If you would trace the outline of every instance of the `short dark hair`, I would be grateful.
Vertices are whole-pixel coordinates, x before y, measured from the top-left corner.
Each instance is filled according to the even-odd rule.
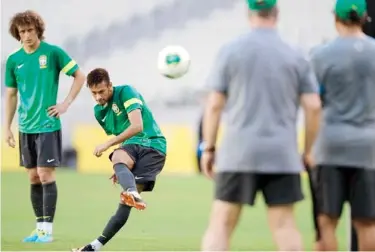
[[[257,15],[263,18],[265,18],[276,17],[278,13],[278,9],[275,7],[273,7],[273,8],[261,10],[257,12]]]
[[[249,14],[252,15],[256,15],[262,18],[267,18],[265,19],[272,18],[276,18],[278,15],[278,9],[275,5],[274,7],[268,9],[256,10],[249,10]]]
[[[87,87],[89,87],[89,88],[97,85],[103,82],[103,81],[107,83],[108,84],[110,83],[110,79],[109,74],[107,70],[103,68],[95,68],[97,69],[93,69],[87,76]]]
[[[37,13],[33,11],[29,10],[28,10],[24,12],[17,13],[11,18],[9,28],[9,32],[12,36],[13,37],[19,41],[21,40],[18,29],[19,26],[24,26],[31,25],[35,26],[36,31],[40,40],[43,40],[44,38],[45,24],[41,16]]]
[[[350,26],[362,26],[366,23],[367,19],[367,14],[366,14],[363,16],[359,16],[357,12],[355,10],[351,10],[348,14],[348,18],[344,20],[336,15],[335,16],[336,21],[338,21],[345,25]]]

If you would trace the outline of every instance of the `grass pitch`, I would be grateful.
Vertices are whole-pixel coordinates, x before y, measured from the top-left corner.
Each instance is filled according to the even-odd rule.
[[[59,171],[57,176],[58,182],[58,203],[54,227],[54,242],[49,244],[32,244],[22,243],[21,240],[35,228],[34,218],[29,195],[29,185],[27,176],[24,172],[16,173],[1,173],[1,211],[1,251],[68,251],[72,248],[84,245],[96,238],[101,232],[109,219],[117,208],[119,200],[120,186],[113,187],[107,175],[96,175],[80,174],[69,171]],[[154,192],[142,194],[148,204],[148,208],[142,212],[133,211],[125,227],[102,249],[106,251],[186,251],[199,250],[202,236],[207,224],[213,192],[213,183],[200,176],[192,176],[188,177],[161,175],[156,185]],[[240,223],[233,237],[231,249],[244,251],[255,250],[275,250],[268,227],[263,199],[259,194],[256,207],[244,209]],[[313,226],[311,215],[310,195],[307,189],[307,181],[304,181],[305,194],[306,200],[298,204],[296,211],[298,215],[298,224],[303,236],[306,250],[311,250],[314,238]],[[339,228],[338,235],[341,250],[346,250],[346,222],[342,221]]]

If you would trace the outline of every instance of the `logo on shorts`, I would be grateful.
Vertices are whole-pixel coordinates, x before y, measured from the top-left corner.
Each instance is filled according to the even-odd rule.
[[[144,178],[142,177],[135,176],[135,179],[138,180]]]
[[[56,160],[54,159],[49,159],[48,158],[47,163],[50,163]]]
[[[47,68],[47,57],[46,55],[42,55],[39,57],[39,62],[41,70],[42,69]]]
[[[118,116],[122,113],[119,108],[114,102],[112,105],[112,109],[114,113]]]

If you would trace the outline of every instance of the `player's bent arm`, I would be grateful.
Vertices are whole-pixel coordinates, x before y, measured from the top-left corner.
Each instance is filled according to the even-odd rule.
[[[321,112],[321,101],[319,95],[315,93],[307,93],[301,95],[301,104],[304,111],[305,119],[305,150],[304,148],[305,153],[310,153],[320,128]]]
[[[107,143],[109,147],[119,144],[130,138],[143,131],[143,122],[142,118],[141,109],[134,109],[128,113],[129,123],[130,121],[130,126],[117,136],[110,139]]]
[[[215,146],[217,138],[217,135],[219,127],[221,115],[225,105],[226,101],[226,97],[223,92],[213,91],[208,96],[206,107],[204,112],[203,123],[203,139],[206,147],[210,148]]]
[[[7,131],[8,129],[10,130],[17,106],[18,99],[17,94],[17,88],[9,87],[6,88],[5,106],[6,106],[5,110],[6,110],[5,124]]]
[[[83,85],[86,79],[86,77],[84,73],[79,69],[77,69],[73,74],[74,80],[71,88],[69,93],[67,97],[65,98],[64,103],[70,106],[77,96],[82,88]]]

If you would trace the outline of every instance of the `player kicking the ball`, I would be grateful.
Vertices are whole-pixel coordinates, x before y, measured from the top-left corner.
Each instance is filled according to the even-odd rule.
[[[120,184],[124,190],[121,194],[121,201],[116,212],[111,218],[101,235],[95,240],[89,244],[79,249],[73,249],[73,251],[97,251],[109,241],[113,238],[116,233],[124,226],[129,216],[132,207],[142,211],[147,207],[139,193],[143,191],[152,191],[154,187],[156,178],[163,168],[166,157],[166,140],[159,128],[150,110],[145,103],[144,99],[133,87],[126,85],[113,87],[108,72],[104,69],[98,68],[91,71],[87,77],[87,85],[98,104],[94,109],[96,119],[108,135],[116,135],[103,144],[97,146],[94,151],[95,156],[100,157],[106,150],[115,145],[120,144],[120,147],[115,150],[109,157],[113,164],[114,174],[112,177],[114,181]]]

